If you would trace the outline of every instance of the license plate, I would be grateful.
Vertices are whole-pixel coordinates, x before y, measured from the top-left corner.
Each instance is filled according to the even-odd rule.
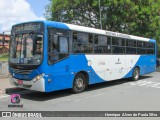
[[[23,85],[23,81],[21,80],[19,80],[17,81],[19,85]]]

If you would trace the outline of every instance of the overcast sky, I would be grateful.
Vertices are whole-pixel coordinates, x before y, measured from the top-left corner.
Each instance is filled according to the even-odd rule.
[[[0,33],[7,30],[7,31],[11,29],[11,26],[17,23],[24,22],[24,21],[37,20],[41,20],[45,19],[44,16],[45,6],[49,4],[50,3],[49,0],[0,0]]]

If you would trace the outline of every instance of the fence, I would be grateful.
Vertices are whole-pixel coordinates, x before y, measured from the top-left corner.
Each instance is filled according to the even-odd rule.
[[[8,77],[9,74],[8,69],[8,61],[0,61],[0,79],[3,78]]]

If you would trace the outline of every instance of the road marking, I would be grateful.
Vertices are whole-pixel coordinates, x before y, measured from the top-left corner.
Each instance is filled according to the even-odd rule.
[[[136,81],[138,82],[134,82],[130,83],[130,85],[135,86],[143,86],[147,87],[160,88],[160,83],[151,81]]]
[[[98,97],[104,95],[103,93],[99,93],[101,94],[89,95],[91,96],[86,96],[86,98]]]
[[[3,98],[11,96],[9,95],[2,95],[4,96],[0,96],[0,98]]]
[[[101,94],[92,95],[91,97],[96,97],[104,95],[103,93],[99,93]]]
[[[78,101],[84,100],[82,99],[75,99],[77,100],[73,100],[77,102]]]
[[[94,97],[97,97],[105,94],[101,93],[99,94],[97,94],[88,96],[84,96],[84,98],[83,99],[79,99],[73,100],[76,102],[86,99]]]

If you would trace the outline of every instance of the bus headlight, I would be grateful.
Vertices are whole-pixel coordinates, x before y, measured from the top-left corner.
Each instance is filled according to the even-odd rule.
[[[39,74],[41,75],[37,75],[33,80],[35,82],[39,80],[44,77],[44,74]]]

